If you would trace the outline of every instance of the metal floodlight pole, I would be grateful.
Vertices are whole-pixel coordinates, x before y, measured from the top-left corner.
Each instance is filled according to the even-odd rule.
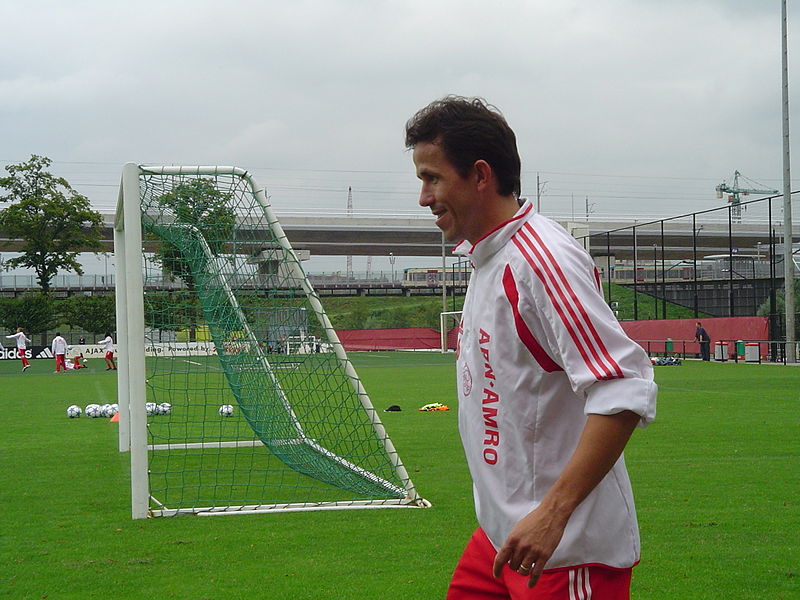
[[[447,312],[447,301],[446,276],[446,252],[445,239],[444,232],[442,232],[441,237],[442,268],[441,272],[442,298],[442,312]]]
[[[787,0],[782,0],[782,101],[783,123],[783,158],[784,254],[784,275],[785,307],[786,315],[785,319],[787,351],[787,362],[795,363],[795,305],[794,282],[793,240],[792,217],[789,125],[788,96],[788,63],[787,40]]]
[[[634,320],[638,320],[638,291],[637,287],[638,277],[638,252],[637,229],[635,224],[633,227],[633,290],[633,308]]]

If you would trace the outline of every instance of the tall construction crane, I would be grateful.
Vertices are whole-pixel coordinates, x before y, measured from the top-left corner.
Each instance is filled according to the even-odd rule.
[[[732,185],[729,185],[724,181],[716,186],[717,197],[721,199],[724,193],[729,194],[728,201],[731,205],[731,209],[733,220],[737,222],[741,222],[741,206],[740,195],[756,194],[775,195],[779,193],[778,190],[770,189],[746,188],[740,187],[739,182],[740,178],[753,185],[761,185],[745,177],[737,170],[734,173]]]

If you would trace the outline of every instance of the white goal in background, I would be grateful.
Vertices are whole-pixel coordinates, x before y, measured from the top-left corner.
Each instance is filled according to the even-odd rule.
[[[458,329],[460,325],[463,311],[450,311],[440,313],[441,352],[450,352],[455,351],[458,338]]]
[[[119,359],[120,450],[131,452],[132,517],[233,514],[287,510],[423,507],[431,505],[419,496],[357,374],[269,204],[265,192],[245,170],[233,167],[147,167],[130,163],[124,166],[114,231],[117,274],[117,324]],[[147,410],[147,405],[170,405],[169,411]]]

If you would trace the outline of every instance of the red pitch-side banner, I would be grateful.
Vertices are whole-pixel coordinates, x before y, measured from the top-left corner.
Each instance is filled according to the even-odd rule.
[[[338,330],[337,334],[344,347],[348,351],[399,350],[410,350],[414,349],[423,350],[440,349],[441,343],[439,332],[433,329],[425,328],[398,328],[396,329],[374,329]]]
[[[650,351],[660,353],[665,351],[665,340],[669,339],[673,340],[673,350],[677,353],[683,352],[692,353],[699,353],[699,344],[693,342],[698,319],[673,319],[669,320],[627,321],[619,322],[629,337]],[[699,320],[711,338],[712,348],[714,343],[721,340],[769,340],[769,323],[767,317],[724,317],[722,318],[707,318]]]
[[[342,330],[337,332],[342,343],[347,351],[393,350],[402,349],[439,349],[441,344],[439,332],[433,329],[423,328],[397,328],[395,329],[364,329]],[[665,340],[672,339],[674,352],[699,353],[699,345],[693,342],[697,319],[673,319],[671,320],[623,321],[620,324],[629,337],[651,351],[660,353],[665,351]],[[707,318],[701,320],[713,343],[720,340],[769,340],[768,317],[729,317],[727,318]]]

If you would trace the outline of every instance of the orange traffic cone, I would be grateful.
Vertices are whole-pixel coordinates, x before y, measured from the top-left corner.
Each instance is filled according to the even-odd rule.
[[[113,415],[109,422],[119,422],[119,414],[118,412]]]

